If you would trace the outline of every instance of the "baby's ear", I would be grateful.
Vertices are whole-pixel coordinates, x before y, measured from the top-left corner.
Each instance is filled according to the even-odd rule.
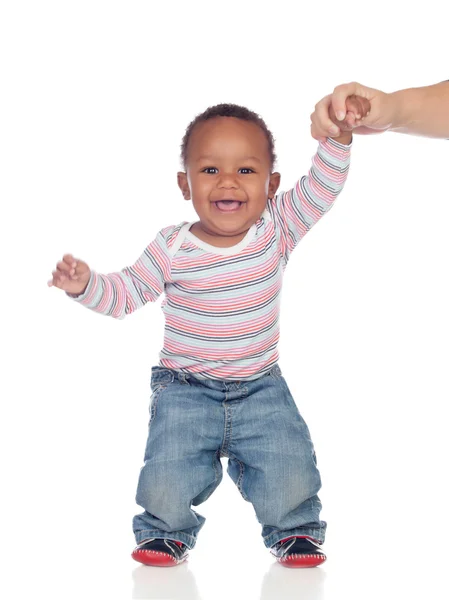
[[[268,193],[269,197],[272,198],[275,196],[280,184],[281,176],[280,172],[275,172],[270,175],[270,179]]]
[[[177,177],[178,185],[182,193],[185,200],[190,200],[191,196],[186,173],[182,172],[178,172]]]

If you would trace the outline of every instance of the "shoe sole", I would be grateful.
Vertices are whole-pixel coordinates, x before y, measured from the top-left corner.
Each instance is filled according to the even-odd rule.
[[[186,554],[182,559],[177,559],[168,553],[150,550],[145,550],[135,549],[131,555],[134,560],[148,566],[169,567],[177,566],[186,560],[189,554]]]
[[[326,561],[326,555],[310,554],[292,554],[284,558],[276,558],[277,561],[284,566],[292,568],[311,568],[316,567],[322,564]]]

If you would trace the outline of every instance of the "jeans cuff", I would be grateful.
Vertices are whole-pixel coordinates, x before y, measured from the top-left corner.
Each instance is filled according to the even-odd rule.
[[[296,529],[281,531],[273,532],[264,538],[264,543],[267,548],[270,548],[281,540],[288,537],[293,536],[306,536],[311,538],[320,545],[324,543],[325,535],[325,528],[296,528]]]
[[[186,534],[182,532],[174,532],[170,533],[155,529],[156,530],[142,530],[135,533],[135,538],[138,545],[147,539],[152,538],[164,539],[168,539],[181,542],[191,549],[195,546],[196,542],[196,538],[190,535]]]

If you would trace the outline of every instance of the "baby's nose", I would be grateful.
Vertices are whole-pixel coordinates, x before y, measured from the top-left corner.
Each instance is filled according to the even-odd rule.
[[[218,183],[219,187],[232,188],[238,187],[239,185],[236,176],[233,174],[222,174],[222,175],[219,179]]]

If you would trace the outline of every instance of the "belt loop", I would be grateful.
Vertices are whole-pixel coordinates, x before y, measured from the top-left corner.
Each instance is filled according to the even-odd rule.
[[[282,373],[280,368],[278,364],[276,363],[272,368],[271,372],[274,377],[279,378],[282,376]]]

